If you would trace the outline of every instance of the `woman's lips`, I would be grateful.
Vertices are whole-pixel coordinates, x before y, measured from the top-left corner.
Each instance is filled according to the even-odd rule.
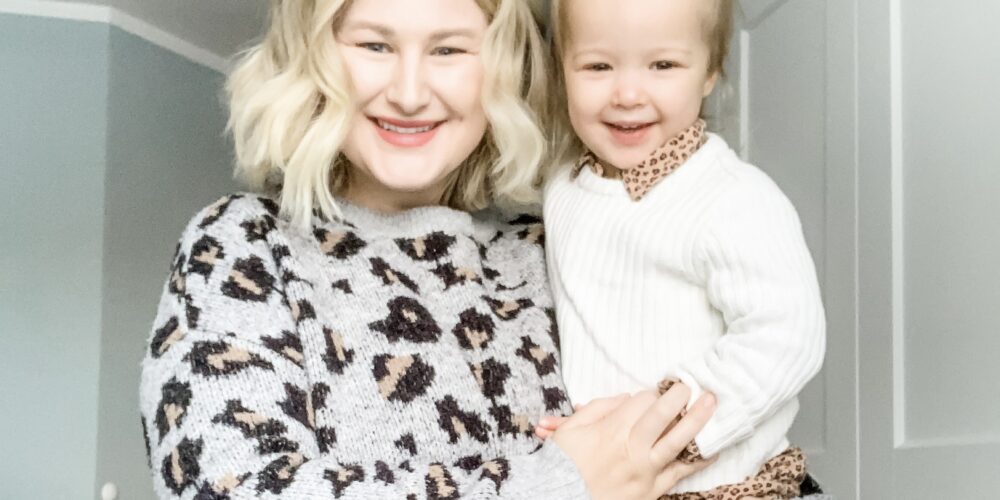
[[[439,127],[444,121],[406,121],[374,117],[369,118],[380,137],[390,144],[399,147],[419,147],[425,145],[433,139]]]
[[[606,125],[613,139],[619,144],[623,146],[635,146],[644,143],[654,122],[605,122]]]

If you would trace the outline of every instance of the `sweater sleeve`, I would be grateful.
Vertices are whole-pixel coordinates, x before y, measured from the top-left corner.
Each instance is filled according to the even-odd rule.
[[[692,401],[703,391],[714,392],[718,401],[717,411],[695,440],[703,456],[709,457],[749,436],[760,422],[771,415],[796,395],[821,367],[825,349],[825,319],[815,271],[794,207],[780,190],[768,180],[763,189],[743,189],[728,196],[711,216],[695,249],[695,268],[705,284],[708,301],[722,314],[726,329],[715,345],[701,356],[682,364],[677,377],[692,389]]]
[[[282,293],[260,293],[274,284],[277,267],[267,244],[255,236],[270,223],[267,213],[243,213],[224,199],[195,217],[185,232],[163,293],[142,367],[140,408],[156,494],[162,499],[245,499],[468,498],[589,498],[575,465],[554,443],[546,443],[534,452],[520,456],[495,457],[460,467],[415,456],[400,464],[372,459],[371,463],[342,462],[337,456],[336,429],[315,425],[314,410],[330,403],[324,384],[312,384],[303,365],[301,345],[295,336],[295,308],[279,307]]]

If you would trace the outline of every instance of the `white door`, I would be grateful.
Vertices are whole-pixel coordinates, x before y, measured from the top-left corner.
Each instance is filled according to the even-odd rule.
[[[1000,305],[1000,138],[1000,63],[1000,2],[917,0],[742,0],[745,17],[734,41],[728,97],[713,103],[723,135],[778,182],[798,208],[820,275],[828,317],[828,352],[824,370],[806,390],[792,439],[808,451],[813,471],[829,492],[845,499],[1000,499],[1000,340],[995,313]]]
[[[860,385],[860,485],[863,498],[1000,499],[1000,345],[996,315],[1000,299],[1000,149],[996,122],[1000,116],[1000,39],[995,35],[1000,16],[1000,1],[866,0],[858,3],[858,120]]]
[[[855,498],[857,480],[856,303],[856,265],[854,125],[853,108],[853,2],[813,0],[744,0],[727,70],[728,78],[709,108],[716,127],[744,157],[764,170],[778,183],[797,208],[822,286],[828,321],[828,347],[825,366],[800,397],[801,411],[791,434],[792,443],[806,450],[811,470],[827,492],[844,499]]]

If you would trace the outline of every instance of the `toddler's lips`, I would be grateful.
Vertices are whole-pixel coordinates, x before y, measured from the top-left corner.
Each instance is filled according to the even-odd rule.
[[[604,124],[607,126],[613,139],[619,144],[623,146],[635,146],[643,143],[647,137],[650,129],[655,122],[605,122]]]

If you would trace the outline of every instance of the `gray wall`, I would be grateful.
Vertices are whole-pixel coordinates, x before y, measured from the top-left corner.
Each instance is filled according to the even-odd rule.
[[[121,499],[153,498],[142,438],[138,405],[139,366],[158,300],[180,232],[195,211],[236,188],[231,180],[231,145],[224,139],[225,109],[221,103],[222,74],[195,64],[117,28],[110,29],[110,68],[108,114],[108,140],[104,210],[102,306],[102,346],[100,356],[100,395],[97,458],[97,486],[109,481],[118,484]]]
[[[98,367],[100,352],[106,122],[109,30],[107,25],[58,22],[36,18],[0,15],[0,196],[0,338],[0,392],[0,484],[5,498],[83,499],[94,488],[98,424]]]
[[[138,366],[173,250],[184,223],[197,209],[236,187],[231,180],[231,147],[223,137],[225,113],[220,101],[221,75],[106,24],[0,14],[0,211],[0,339],[0,402],[0,480],[5,498],[72,499],[97,498],[101,484],[116,482],[124,499],[153,498],[137,412]]]

